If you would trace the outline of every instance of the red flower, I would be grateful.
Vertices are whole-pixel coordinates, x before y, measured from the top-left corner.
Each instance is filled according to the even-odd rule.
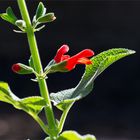
[[[68,55],[63,55],[69,51],[69,47],[66,45],[64,45],[59,48],[61,49],[58,49],[58,50],[55,57],[54,58],[55,62],[58,63],[65,61],[66,61],[66,66],[64,67],[68,70],[70,70],[74,69],[77,64],[83,64],[87,65],[92,64],[92,61],[87,58],[90,57],[94,55],[94,52],[92,50],[88,49],[86,49],[71,57]]]
[[[18,72],[22,69],[21,68],[19,64],[17,63],[18,64],[13,64],[12,66],[12,70],[17,73]]]

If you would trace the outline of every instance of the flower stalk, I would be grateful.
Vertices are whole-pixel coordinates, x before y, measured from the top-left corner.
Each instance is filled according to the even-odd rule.
[[[37,43],[33,28],[32,27],[31,21],[29,15],[26,4],[25,0],[17,0],[21,14],[23,19],[26,23],[26,30],[29,46],[33,61],[33,62],[35,69],[36,72],[41,74],[42,73],[43,73],[42,65],[41,62],[38,49],[37,44]],[[38,79],[39,87],[41,95],[45,100],[46,102],[47,107],[45,107],[45,112],[48,123],[48,125],[50,132],[51,137],[56,136],[57,134],[57,129],[54,115],[52,107],[49,96],[49,94],[46,81],[45,79]]]

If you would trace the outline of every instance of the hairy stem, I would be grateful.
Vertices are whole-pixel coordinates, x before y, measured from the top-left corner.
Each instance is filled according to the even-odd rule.
[[[26,23],[26,28],[27,36],[28,40],[31,53],[35,69],[36,72],[41,74],[42,73],[43,73],[42,65],[41,63],[38,49],[37,44],[36,38],[32,27],[31,22],[27,8],[25,0],[17,0],[21,14],[23,19]],[[46,102],[47,108],[45,108],[45,113],[47,118],[49,129],[51,134],[49,135],[53,136],[57,135],[56,128],[56,124],[54,115],[52,107],[49,96],[47,85],[45,79],[38,79],[39,86],[41,95],[45,100]]]

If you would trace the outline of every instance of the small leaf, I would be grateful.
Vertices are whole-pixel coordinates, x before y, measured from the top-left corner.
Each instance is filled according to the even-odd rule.
[[[37,114],[42,110],[44,106],[46,106],[45,100],[41,97],[37,96],[33,96],[31,97],[27,97],[20,100],[20,103],[23,103],[21,104],[25,106],[33,112]]]
[[[81,80],[78,85],[74,88],[61,91],[60,91],[56,93],[51,93],[50,98],[51,96],[51,99],[58,108],[61,109],[59,106],[59,105],[63,106],[60,104],[67,104],[68,101],[75,101],[80,99],[86,96],[92,91],[93,87],[94,80],[109,66],[116,61],[122,58],[135,53],[136,52],[131,50],[120,48],[116,49],[111,49],[107,51],[101,53],[91,59],[91,60],[93,64],[89,65],[87,65],[85,71],[84,75],[83,75]]]
[[[44,6],[42,2],[40,2],[37,8],[36,13],[36,20],[40,17],[44,16],[46,12],[46,8]]]
[[[4,20],[13,24],[14,26],[15,24],[15,20],[14,20],[5,13],[4,13],[0,15],[0,17]]]
[[[64,131],[57,140],[96,140],[95,136],[91,135],[87,134],[89,135],[86,135],[82,136],[75,131],[69,131],[71,130],[68,131]]]
[[[6,10],[7,15],[13,19],[15,22],[17,19],[17,18],[14,13],[11,7],[8,7]]]
[[[13,12],[12,8],[10,7],[9,6],[6,10],[6,13],[4,13],[0,14],[0,17],[4,20],[13,24],[14,26],[15,24],[15,23],[17,19],[17,18]]]
[[[38,19],[37,21],[41,23],[46,23],[54,21],[56,18],[54,15],[54,13],[47,13],[47,14],[39,18]]]

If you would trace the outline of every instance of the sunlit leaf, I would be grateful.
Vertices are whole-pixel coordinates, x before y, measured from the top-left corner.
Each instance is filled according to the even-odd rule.
[[[20,100],[17,96],[12,93],[7,83],[3,82],[0,82],[0,101],[6,102],[7,103],[14,104],[15,102]]]
[[[17,97],[17,96],[13,94],[9,87],[7,83],[3,82],[0,82],[0,101],[1,101],[11,104],[17,109],[19,109],[27,112],[31,112],[35,114],[37,114],[42,110],[44,106],[46,106],[45,100],[42,97],[38,96],[34,96],[21,99]]]
[[[21,103],[31,110],[32,111],[37,114],[41,111],[46,104],[44,99],[42,97],[36,96],[31,96],[33,97],[29,97],[21,99],[20,102]]]
[[[89,65],[86,66],[85,72],[81,79],[81,80],[78,85],[74,88],[61,91],[60,91],[56,93],[51,93],[51,99],[58,108],[62,110],[62,105],[63,107],[65,103],[66,104],[66,106],[68,101],[73,102],[71,101],[76,101],[86,96],[92,91],[93,87],[94,80],[109,66],[113,63],[122,58],[135,53],[135,51],[130,50],[122,48],[119,48],[115,49],[111,49],[107,51],[105,51],[93,57],[91,60],[93,64]],[[61,104],[61,109],[60,107]]]
[[[82,136],[75,131],[64,131],[57,140],[96,140],[95,136],[87,134],[87,135]]]

